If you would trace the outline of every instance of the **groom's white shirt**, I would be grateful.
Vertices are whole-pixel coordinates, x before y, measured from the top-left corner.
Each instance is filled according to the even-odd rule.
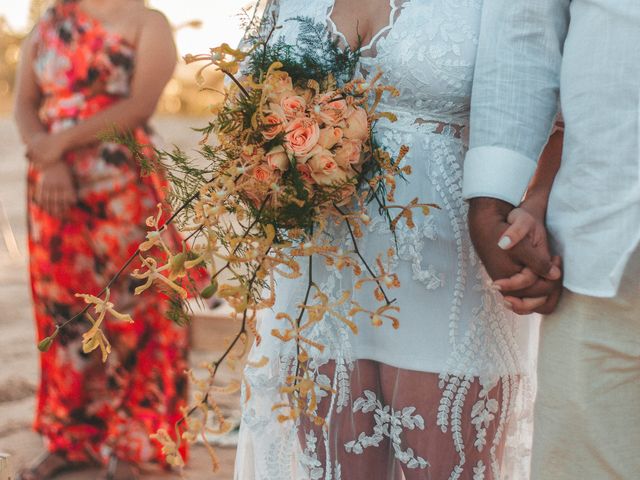
[[[560,254],[564,256],[565,286],[574,292],[593,296],[610,297],[616,294],[627,262],[640,240],[640,0],[485,0],[472,100],[470,150],[465,160],[463,193],[466,199],[483,196],[502,199],[516,205],[520,202],[549,134],[556,113],[559,89],[565,124],[565,143],[562,163],[551,194],[547,222]]]

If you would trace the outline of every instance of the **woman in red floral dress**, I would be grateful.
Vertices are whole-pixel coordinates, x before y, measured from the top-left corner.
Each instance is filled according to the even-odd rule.
[[[164,181],[158,173],[143,177],[130,152],[124,146],[99,140],[101,134],[116,127],[123,131],[132,131],[140,144],[151,144],[145,125],[175,67],[175,49],[169,24],[162,15],[145,7],[143,0],[59,0],[45,14],[25,43],[17,83],[16,120],[25,143],[30,164],[28,180],[29,249],[33,299],[39,340],[52,334],[56,325],[78,312],[84,306],[74,293],[97,294],[146,236],[145,218],[156,213],[156,205],[163,200]],[[133,297],[134,281],[127,275],[112,289],[111,298],[120,311],[133,315],[134,324],[111,322],[105,329],[114,349],[105,365],[97,354],[82,353],[82,333],[88,329],[87,323],[78,322],[63,330],[50,350],[41,356],[41,375],[35,427],[45,438],[48,452],[39,463],[21,473],[22,480],[48,479],[63,470],[97,462],[107,465],[107,478],[136,478],[136,466],[144,462],[163,461],[158,443],[148,437],[162,427],[172,432],[186,398],[187,332],[165,318],[169,302],[162,293],[149,291],[139,297]],[[172,232],[173,241],[179,241],[176,232]]]

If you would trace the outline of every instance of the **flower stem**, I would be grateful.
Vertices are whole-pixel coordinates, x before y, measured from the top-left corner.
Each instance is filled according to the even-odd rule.
[[[395,303],[396,299],[390,300],[387,295],[380,281],[376,279],[377,276],[361,253],[358,246],[353,229],[349,220],[345,212],[342,211],[338,206],[334,204],[334,207],[343,217],[347,226],[354,248],[355,253],[360,259],[369,273],[375,281],[378,287],[383,295],[388,306]]]
[[[211,363],[213,370],[209,379],[209,385],[213,386],[219,368],[233,350],[244,334],[247,334],[247,314],[248,310],[244,310],[240,329],[236,334],[231,342],[219,358]],[[202,406],[207,404],[210,396],[210,392],[207,392],[199,403],[190,408],[187,412],[176,424],[176,431],[178,431],[179,426]],[[247,294],[250,294],[258,274],[261,269],[262,262],[260,263],[255,270],[248,284]],[[270,252],[272,247],[270,245],[265,252],[263,258],[267,256]],[[253,228],[253,225],[248,228]]]
[[[124,272],[131,264],[136,257],[141,253],[139,246],[135,252],[131,255],[115,275],[111,278],[107,284],[96,296],[100,297],[106,293],[110,288],[121,276]],[[199,193],[196,193],[189,198],[184,204],[180,206],[162,226],[157,232],[163,233],[173,222],[180,213],[199,197]],[[86,305],[80,312],[56,327],[60,330],[64,329],[68,325],[84,316],[88,312],[92,305]]]
[[[296,320],[296,326],[298,334],[299,335],[300,328],[302,321],[303,316],[305,311],[308,304],[309,299],[311,290],[314,284],[313,279],[313,255],[309,255],[308,270],[308,282],[304,300],[300,308],[300,312]],[[299,359],[300,355],[300,343],[299,338],[296,341],[296,370],[294,378],[298,379],[300,372],[300,367],[301,367]]]
[[[242,92],[244,94],[245,98],[249,99],[250,98],[250,94],[249,93],[243,85],[237,80],[235,76],[228,71],[223,69],[220,70],[235,83]]]

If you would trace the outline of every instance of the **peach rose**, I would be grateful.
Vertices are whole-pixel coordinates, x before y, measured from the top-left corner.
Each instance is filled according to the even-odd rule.
[[[242,148],[241,157],[245,162],[252,164],[258,163],[263,157],[264,155],[264,149],[261,148],[254,145],[246,145]]]
[[[356,188],[353,184],[348,184],[341,188],[339,193],[340,195],[340,200],[337,205],[341,206],[346,205],[350,203],[356,194]]]
[[[262,166],[258,166],[254,168],[253,173],[254,178],[261,183],[268,183],[274,178],[273,171],[269,169]]]
[[[270,150],[266,155],[266,159],[267,163],[271,169],[275,170],[286,171],[289,167],[291,163],[287,154],[283,146],[277,146]]]
[[[316,94],[315,95],[315,91],[309,88],[296,87],[295,90],[295,94],[301,96],[305,101],[305,105],[309,105]]]
[[[337,127],[325,127],[320,130],[320,135],[318,143],[322,148],[329,149],[333,148],[343,137],[342,130]]]
[[[303,181],[304,182],[308,184],[315,184],[315,180],[313,179],[311,170],[309,166],[305,164],[297,164],[296,167]]]
[[[251,190],[243,190],[244,195],[246,195],[246,196],[253,205],[257,207],[261,204],[262,204],[262,200],[256,193]]]
[[[270,102],[265,110],[266,115],[267,114],[274,114],[279,117],[283,119],[287,119],[286,118],[284,111],[280,105],[279,103]]]
[[[340,146],[335,150],[334,157],[339,166],[346,169],[346,168],[359,163],[362,155],[362,142],[355,140],[344,139]]]
[[[322,96],[314,108],[314,111],[319,121],[330,126],[334,126],[344,119],[348,110],[346,101],[341,98],[338,99],[339,94],[331,92]]]
[[[346,124],[343,130],[344,136],[347,138],[358,140],[365,140],[369,134],[369,124],[366,111],[360,107],[355,107],[346,119]]]
[[[285,137],[286,147],[297,156],[303,156],[307,154],[317,145],[320,134],[320,130],[317,122],[308,118],[297,118],[289,124]]]
[[[282,98],[280,105],[285,115],[289,119],[294,118],[303,114],[306,108],[306,102],[304,98],[297,95],[293,95]]]
[[[264,92],[269,98],[279,104],[283,97],[290,95],[293,91],[293,86],[291,78],[286,72],[275,70],[270,73],[265,82],[265,88]]]
[[[343,182],[346,178],[345,172],[339,168],[339,167],[330,151],[322,149],[312,157],[307,164],[311,170],[311,176],[318,184],[325,185],[329,185]]]
[[[285,126],[285,120],[281,117],[273,113],[264,117],[263,124],[263,129],[262,134],[265,139],[270,140],[274,138],[284,130]]]

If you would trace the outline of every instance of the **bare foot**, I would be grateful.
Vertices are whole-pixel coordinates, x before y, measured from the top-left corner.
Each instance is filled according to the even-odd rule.
[[[121,460],[116,457],[111,457],[106,470],[101,477],[101,480],[139,480],[138,469],[134,464]]]
[[[79,463],[69,462],[64,455],[57,453],[45,453],[33,463],[33,465],[22,470],[17,475],[16,480],[49,480],[61,473],[68,471],[79,469],[90,466],[85,463]]]
[[[206,300],[206,303],[211,310],[217,309],[218,307],[222,306],[223,302],[220,298],[214,296]]]

